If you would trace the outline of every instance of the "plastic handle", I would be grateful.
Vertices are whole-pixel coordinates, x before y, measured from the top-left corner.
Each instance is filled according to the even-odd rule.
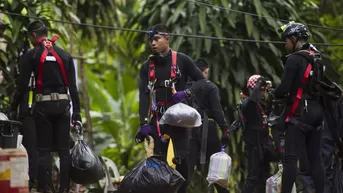
[[[225,152],[226,146],[227,145],[223,145],[221,148],[221,152]]]
[[[172,94],[175,94],[177,92],[175,88],[175,83],[173,81],[172,85],[171,89],[172,87]]]

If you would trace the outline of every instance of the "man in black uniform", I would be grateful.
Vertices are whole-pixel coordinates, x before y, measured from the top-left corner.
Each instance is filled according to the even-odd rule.
[[[73,113],[72,120],[74,125],[77,124],[81,127],[80,104],[76,83],[75,70],[72,57],[67,52],[52,43],[58,38],[55,37],[50,40],[47,39],[48,29],[41,21],[34,21],[28,25],[27,29],[30,41],[35,47],[28,52],[25,56],[24,63],[21,67],[20,74],[19,90],[14,99],[12,107],[12,111],[16,111],[18,105],[22,99],[28,88],[28,84],[32,70],[35,75],[35,80],[37,84],[34,110],[33,114],[35,119],[37,138],[37,147],[39,155],[38,176],[37,174],[38,186],[37,190],[40,192],[55,192],[51,180],[51,171],[52,163],[51,152],[53,147],[58,149],[60,160],[60,178],[59,193],[65,193],[69,191],[70,178],[69,176],[70,164],[69,141],[70,119],[70,97],[73,104]],[[67,95],[69,90],[71,96]]]
[[[32,189],[35,184],[36,176],[37,175],[38,157],[37,147],[36,132],[34,117],[32,115],[32,110],[28,103],[31,103],[30,99],[31,99],[29,96],[31,91],[27,92],[26,92],[20,104],[19,111],[19,119],[22,123],[22,129],[21,134],[23,135],[23,139],[22,143],[26,149],[27,151],[29,163],[29,169],[30,189]]]
[[[191,58],[182,53],[177,53],[169,48],[169,43],[170,37],[168,34],[168,28],[162,24],[157,24],[148,31],[149,44],[152,50],[153,54],[148,61],[143,64],[140,71],[139,95],[140,129],[136,136],[136,142],[139,143],[150,135],[154,138],[155,145],[154,156],[160,156],[162,160],[166,160],[166,155],[168,144],[167,140],[170,136],[173,140],[175,151],[175,157],[173,161],[176,165],[176,168],[187,181],[188,175],[188,160],[189,134],[189,129],[178,127],[172,127],[167,125],[161,126],[157,123],[167,108],[173,104],[183,101],[188,97],[192,96],[197,89],[193,88],[185,89],[185,86],[189,77],[196,81],[204,79],[204,76],[196,66]],[[179,189],[178,193],[186,193],[188,183],[184,183]],[[172,88],[174,85],[177,92],[172,95]]]
[[[195,83],[193,81],[189,81],[186,86],[190,87],[194,84],[198,84],[201,88],[200,92],[195,93],[195,96],[189,99],[188,102],[193,108],[196,108],[201,115],[203,120],[203,124],[201,127],[192,129],[192,134],[190,142],[189,164],[190,170],[190,176],[192,176],[196,165],[201,167],[198,162],[205,168],[202,175],[206,176],[208,172],[208,162],[211,155],[220,151],[221,145],[218,134],[217,122],[222,132],[222,144],[229,144],[229,136],[230,134],[228,130],[229,127],[227,123],[220,102],[219,88],[215,84],[208,80],[204,79]],[[208,77],[209,66],[206,60],[202,59],[197,59],[195,62],[197,66],[203,73],[206,78]],[[226,193],[229,191],[218,185],[215,185],[218,193]]]
[[[265,80],[262,76],[258,75],[254,75],[249,78],[247,85],[249,96],[242,100],[241,109],[242,114],[240,119],[244,122],[243,131],[242,131],[245,144],[246,152],[248,159],[248,174],[245,183],[243,191],[245,193],[265,193],[265,185],[266,181],[270,176],[269,172],[270,168],[269,164],[270,160],[268,152],[266,148],[269,144],[269,129],[267,125],[267,121],[263,105],[261,101],[264,97],[267,84]]]
[[[310,55],[318,52],[312,45],[306,42],[309,36],[306,26],[300,23],[290,22],[281,28],[282,38],[285,42],[287,51],[293,53],[287,56],[284,74],[281,83],[273,92],[275,98],[284,98],[288,93],[290,96],[287,111],[285,141],[285,152],[283,165],[282,184],[282,193],[291,193],[296,178],[297,164],[299,158],[300,166],[300,172],[305,175],[312,176],[315,186],[316,192],[320,193],[324,192],[324,168],[321,156],[321,140],[322,132],[320,128],[324,118],[324,110],[321,98],[313,95],[310,91],[311,90],[307,80],[310,74],[312,65],[309,65],[309,61],[313,61]]]

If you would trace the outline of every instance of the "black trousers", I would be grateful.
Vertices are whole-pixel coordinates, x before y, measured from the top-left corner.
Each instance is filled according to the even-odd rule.
[[[206,163],[204,166],[200,165],[201,140],[202,132],[202,127],[192,129],[192,133],[190,141],[189,160],[189,176],[191,177],[195,171],[195,167],[196,165],[198,170],[203,167],[205,169],[203,170],[199,170],[201,171],[203,176],[206,178],[208,172],[210,156],[220,151],[221,149],[221,145],[217,127],[216,122],[212,121],[209,121],[208,126],[207,148],[206,155]],[[215,185],[214,184],[215,188],[216,188],[218,193],[228,193],[229,191],[222,187],[216,184]]]
[[[62,100],[58,101],[50,101],[37,103],[34,108],[34,115],[36,127],[37,145],[39,156],[38,173],[37,177],[38,183],[38,191],[41,191],[45,189],[53,189],[51,172],[52,168],[52,160],[51,153],[54,149],[58,152],[60,160],[60,177],[59,192],[62,193],[64,191],[69,189],[70,179],[69,175],[70,165],[69,140],[70,122],[70,105],[68,100]]]
[[[37,145],[36,136],[36,131],[34,117],[29,115],[24,115],[26,116],[20,116],[20,120],[22,123],[22,130],[21,132],[23,136],[23,140],[22,143],[25,148],[26,148],[28,156],[29,164],[29,176],[31,184],[36,180],[37,173],[38,159]]]
[[[306,130],[288,122],[286,126],[285,143],[285,153],[283,165],[282,184],[282,193],[291,193],[292,188],[294,183],[296,179],[297,167],[297,161],[299,158],[300,168],[300,173],[305,176],[310,176],[314,182],[314,187],[318,193],[324,193],[324,186],[325,174],[324,167],[321,155],[321,146],[322,130],[316,129],[310,130]],[[293,117],[301,122],[310,125],[314,127],[320,127],[320,126],[324,119],[323,108],[321,104],[317,102],[308,102],[308,112],[303,112],[302,116]]]
[[[183,185],[179,188],[178,193],[186,193],[188,185],[188,159],[189,147],[190,129],[180,127],[176,127],[168,125],[160,125],[161,135],[165,134],[169,135],[173,142],[175,154],[176,170],[183,176],[186,181]],[[153,117],[151,126],[152,128],[152,136],[154,139],[155,146],[154,151],[154,156],[164,161],[166,161],[168,146],[169,142],[163,142],[159,136],[156,127],[156,121]]]
[[[332,159],[335,149],[335,143],[332,136],[331,132],[326,121],[324,121],[324,129],[322,135],[322,147],[321,152],[325,170],[326,175],[325,176],[324,193],[330,193],[332,188],[333,172],[332,163],[333,159]],[[300,172],[299,176],[305,188],[309,187],[312,188],[313,186],[313,181],[311,176],[307,176],[301,173]],[[337,129],[337,133],[340,133],[340,129],[338,127]]]
[[[245,143],[245,149],[248,161],[248,175],[247,175],[243,190],[243,193],[265,193],[266,191],[266,181],[270,176],[270,161],[272,160],[272,156],[268,154],[270,153],[266,147],[262,144],[260,144],[260,148],[258,145],[254,145],[247,143]],[[264,140],[267,141],[267,139]],[[263,154],[262,156],[260,155]]]

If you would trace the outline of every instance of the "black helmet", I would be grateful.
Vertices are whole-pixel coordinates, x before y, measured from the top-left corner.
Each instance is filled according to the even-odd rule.
[[[298,38],[304,39],[306,42],[307,38],[308,40],[309,34],[307,27],[303,24],[299,23],[295,23],[294,21],[290,21],[290,22],[282,26],[278,31],[279,33],[283,33],[281,35],[281,37],[283,40],[287,38],[288,37],[294,36]]]

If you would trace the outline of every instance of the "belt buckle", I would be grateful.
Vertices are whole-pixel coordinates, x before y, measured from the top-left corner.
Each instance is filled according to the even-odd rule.
[[[50,94],[51,98],[51,101],[55,101],[59,100],[59,93],[52,93]]]
[[[42,94],[38,94],[34,97],[36,98],[36,102],[38,102],[42,101],[43,97],[43,95]]]
[[[171,80],[170,82],[170,80],[166,80],[164,81],[164,85],[166,88],[170,87]]]

